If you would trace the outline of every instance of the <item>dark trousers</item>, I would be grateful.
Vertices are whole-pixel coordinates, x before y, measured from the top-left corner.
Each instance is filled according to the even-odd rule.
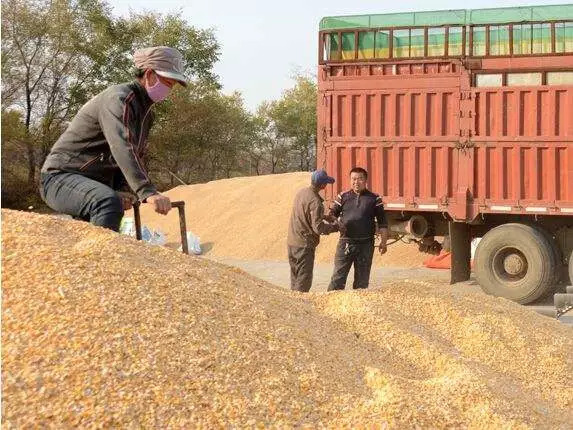
[[[95,225],[104,227],[118,232],[120,224],[124,212],[120,197],[113,189],[106,185],[78,174],[63,172],[55,173],[42,173],[40,190],[42,197],[49,207],[58,212],[70,215],[74,217],[88,221]]]
[[[328,287],[328,291],[344,289],[350,268],[354,264],[354,278],[353,289],[367,288],[369,284],[369,280],[374,250],[374,238],[370,240],[356,241],[345,239],[339,239],[335,256],[335,265],[331,281]]]
[[[307,248],[288,246],[288,253],[290,268],[291,289],[295,291],[308,292],[311,288],[313,277],[313,271],[315,255],[315,248]]]

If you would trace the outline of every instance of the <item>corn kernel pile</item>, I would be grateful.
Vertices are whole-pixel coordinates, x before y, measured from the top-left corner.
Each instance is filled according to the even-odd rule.
[[[113,427],[118,428],[315,427],[357,427],[373,424],[383,428],[570,428],[573,421],[573,389],[570,376],[573,365],[573,329],[507,301],[472,293],[453,292],[446,287],[424,282],[401,282],[384,285],[380,290],[303,295],[282,290],[232,268],[158,247],[153,247],[85,223],[3,209],[2,214],[2,428],[42,427],[61,428]]]
[[[207,183],[176,187],[165,193],[173,201],[184,200],[188,229],[201,238],[203,249],[207,256],[224,257],[245,260],[264,260],[287,261],[286,237],[294,198],[299,190],[310,185],[310,172],[296,172],[290,173],[249,177],[239,177],[214,181]],[[387,254],[381,256],[376,252],[374,256],[374,266],[419,267],[429,254],[419,253],[416,245],[399,242],[389,247]],[[150,206],[145,204],[141,206],[142,222],[167,234],[170,247],[180,247],[180,227],[177,210],[172,211],[166,216],[156,214]],[[339,235],[336,233],[321,237],[321,242],[316,251],[316,263],[332,263]],[[325,202],[327,211],[333,202]]]

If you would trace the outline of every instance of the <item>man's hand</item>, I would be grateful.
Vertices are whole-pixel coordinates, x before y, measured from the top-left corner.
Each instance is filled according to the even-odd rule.
[[[330,223],[334,223],[338,220],[337,219],[334,215],[330,214],[329,214],[325,216],[324,215],[324,220]]]
[[[338,222],[336,222],[331,224],[329,223],[325,223],[328,229],[326,234],[328,235],[329,234],[334,233],[339,231],[339,227]]]
[[[120,198],[122,205],[124,211],[130,210],[133,206],[133,204],[135,201],[135,197],[133,194],[125,192],[117,192]]]
[[[168,197],[161,194],[156,194],[146,198],[146,202],[153,205],[156,212],[165,215],[171,210],[171,202]]]
[[[381,255],[385,254],[387,251],[388,230],[386,227],[381,227],[383,228],[378,228],[378,232],[377,232],[380,237],[380,244],[378,248]]]

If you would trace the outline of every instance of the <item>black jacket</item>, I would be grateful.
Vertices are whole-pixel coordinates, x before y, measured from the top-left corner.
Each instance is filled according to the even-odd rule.
[[[153,121],[152,102],[143,86],[139,82],[135,81],[110,87],[93,98],[83,106],[54,145],[42,168],[43,173],[58,171],[78,173],[117,189],[119,183],[126,182],[141,200],[157,193],[155,186],[151,183],[142,162],[148,135]]]
[[[361,194],[357,194],[352,190],[339,194],[334,201],[330,214],[340,219],[341,223],[346,229],[345,233],[341,237],[350,239],[363,240],[373,239],[375,233],[375,219],[379,228],[386,228],[387,224],[382,199],[377,194],[373,193],[368,190],[364,190]]]

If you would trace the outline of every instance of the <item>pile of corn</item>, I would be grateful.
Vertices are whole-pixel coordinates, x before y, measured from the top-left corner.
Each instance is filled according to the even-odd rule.
[[[225,426],[318,427],[322,426],[349,427],[372,424],[390,428],[445,427],[497,428],[570,428],[573,418],[573,388],[569,380],[573,363],[573,330],[504,300],[468,293],[456,293],[434,284],[401,282],[373,291],[300,295],[268,285],[235,269],[146,244],[79,222],[13,211],[2,211],[2,423],[5,428],[37,427],[208,428]]]
[[[301,189],[310,185],[310,172],[295,172],[291,173],[248,177],[240,177],[214,181],[208,183],[176,187],[166,193],[173,201],[182,200],[186,202],[187,228],[201,238],[202,246],[206,256],[223,257],[245,260],[287,260],[287,250],[286,241],[289,221],[295,195]],[[419,267],[429,255],[418,252],[417,246],[399,242],[388,247],[388,253],[381,257],[376,251],[374,258],[374,266]],[[177,210],[165,216],[157,214],[145,203],[142,207],[142,222],[167,234],[169,242],[167,246],[176,247],[180,245],[180,228]],[[339,235],[337,233],[321,237],[321,242],[316,253],[316,263],[332,263]],[[327,209],[333,202],[324,202]]]

